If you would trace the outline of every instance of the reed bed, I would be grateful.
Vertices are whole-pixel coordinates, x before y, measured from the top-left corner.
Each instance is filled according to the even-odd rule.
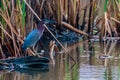
[[[100,36],[100,38],[109,36],[113,37],[115,36],[119,36],[120,28],[119,29],[120,20],[119,16],[120,8],[119,10],[120,2],[119,0],[104,0],[106,1],[100,0],[85,0],[86,2],[84,5],[84,0],[25,0],[29,5],[36,13],[41,19],[51,19],[57,21],[57,23],[55,27],[56,29],[61,31],[63,27],[67,26],[71,26],[75,28],[76,29],[71,28],[72,30],[82,34],[86,36],[87,35],[92,36],[96,35]],[[23,56],[23,52],[21,49],[21,45],[22,45],[27,34],[33,29],[34,29],[35,22],[33,20],[35,16],[34,15],[30,9],[25,3],[24,0],[0,0],[0,54],[0,58],[13,57],[19,57]],[[101,9],[100,4],[100,3],[104,2],[104,11],[102,15],[103,16],[99,15],[99,10]],[[33,55],[31,50],[29,50],[28,53],[31,53],[27,55]],[[97,34],[94,34],[95,28],[97,29]]]

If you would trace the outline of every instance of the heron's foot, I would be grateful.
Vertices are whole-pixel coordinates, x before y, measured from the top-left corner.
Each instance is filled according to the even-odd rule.
[[[37,52],[37,54],[42,55],[44,54],[44,50],[41,50],[41,52]]]
[[[42,55],[45,51],[43,50],[41,50]]]

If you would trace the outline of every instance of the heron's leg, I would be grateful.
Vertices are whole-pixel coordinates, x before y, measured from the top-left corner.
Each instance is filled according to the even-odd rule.
[[[33,50],[36,56],[37,55],[39,57],[41,57],[37,52],[35,49],[35,46],[33,46]]]
[[[42,51],[37,52],[38,55],[43,56],[44,53],[42,41],[41,43],[40,41],[38,46],[40,47],[38,49]]]
[[[35,50],[35,46],[33,46],[33,51],[36,55],[37,51]]]

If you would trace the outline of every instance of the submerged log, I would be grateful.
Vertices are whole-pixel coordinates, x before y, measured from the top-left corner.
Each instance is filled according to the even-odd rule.
[[[19,58],[5,59],[1,59],[0,62],[12,63],[19,64],[28,63],[35,62],[39,62],[48,63],[49,61],[49,59],[45,57],[41,57],[41,58],[37,56],[28,56],[26,57]]]
[[[0,62],[0,70],[5,69],[20,69],[18,68],[27,69],[48,69],[49,65],[48,62],[49,64],[49,59],[44,57],[40,57],[42,58],[35,56],[26,56],[28,57],[19,58],[5,59],[1,59]]]

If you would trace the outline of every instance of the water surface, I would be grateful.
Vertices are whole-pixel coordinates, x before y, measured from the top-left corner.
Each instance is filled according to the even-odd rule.
[[[105,42],[100,45],[99,42],[91,41],[93,42],[83,41],[81,42],[75,43],[68,45],[69,44],[65,44],[67,49],[69,50],[69,54],[74,58],[76,62],[73,61],[68,55],[62,54],[57,54],[55,57],[55,62],[56,64],[54,66],[52,65],[49,66],[49,70],[41,70],[37,71],[31,70],[27,70],[15,71],[9,70],[1,71],[0,74],[0,80],[89,80],[119,80],[120,78],[120,65],[119,60],[120,62],[119,55],[120,50],[119,47],[119,43],[115,41],[111,41]]]

